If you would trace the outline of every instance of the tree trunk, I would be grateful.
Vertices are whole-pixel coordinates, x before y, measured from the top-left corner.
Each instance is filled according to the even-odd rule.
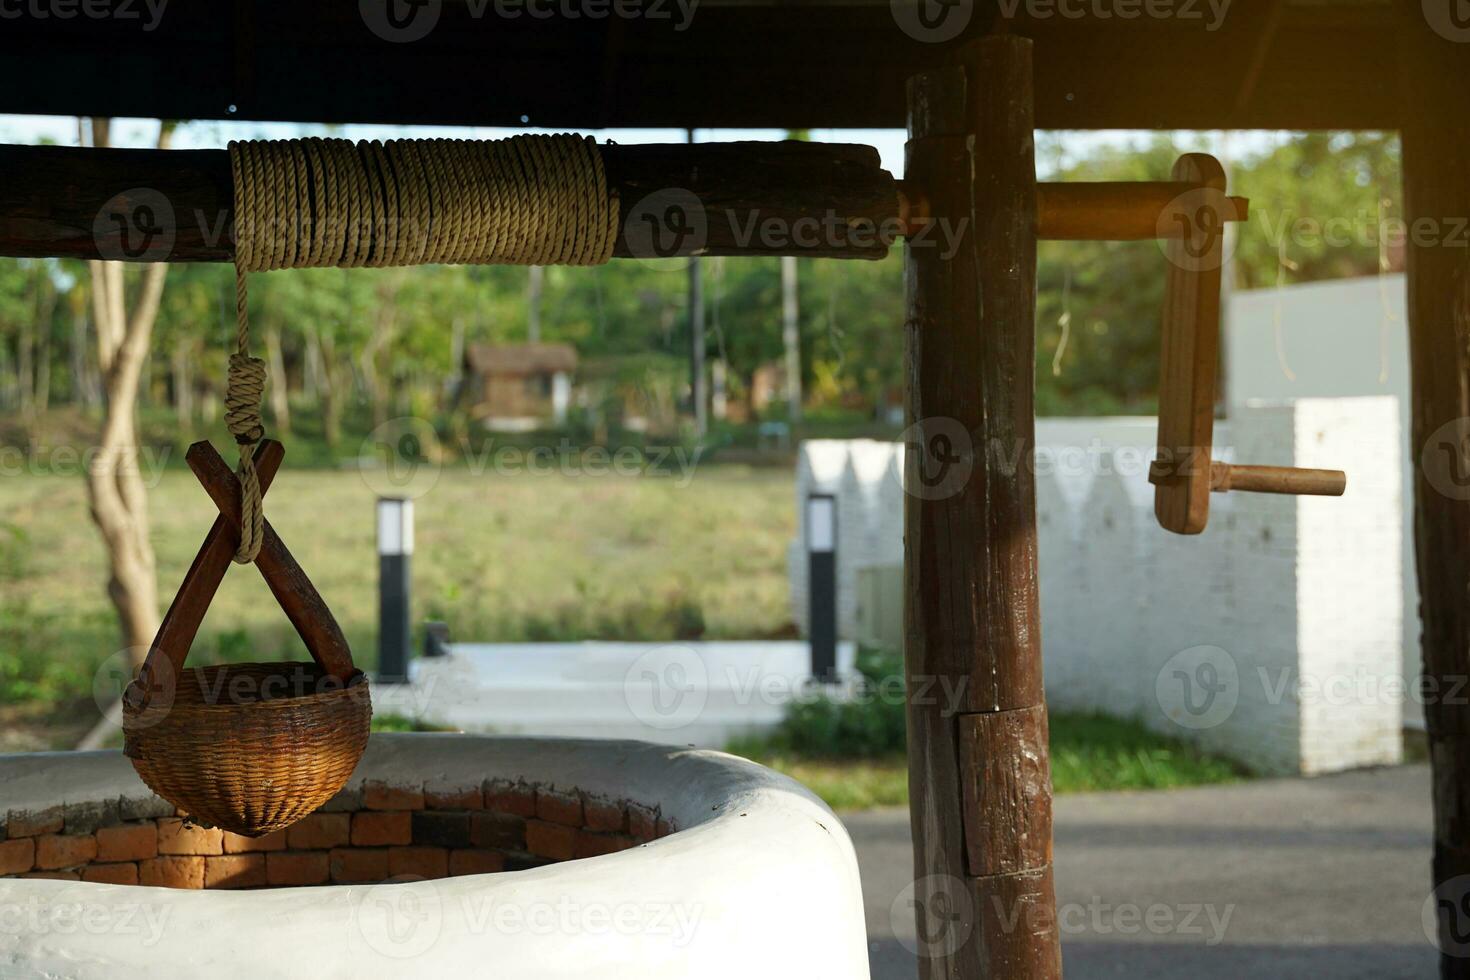
[[[341,416],[343,399],[339,391],[340,380],[334,375],[334,344],[331,338],[317,334],[317,340],[321,365],[323,436],[328,447],[335,449],[340,441]]]
[[[130,314],[127,308],[122,263],[93,261],[89,264],[98,355],[107,400],[99,442],[86,474],[91,515],[103,538],[109,562],[108,594],[119,616],[124,646],[130,650],[135,667],[140,665],[159,624],[155,562],[149,535],[146,488],[141,477],[135,415],[141,378],[167,272],[167,264],[148,265],[143,271],[140,288]],[[94,145],[107,145],[107,120],[95,119],[92,128]],[[165,123],[160,130],[159,147],[167,147],[171,127]]]
[[[11,354],[8,343],[0,342],[0,408],[13,409],[18,405],[18,399],[19,383],[14,363],[14,359]]]
[[[798,272],[797,259],[793,256],[781,257],[782,313],[783,329],[782,333],[785,358],[786,384],[790,423],[795,424],[801,422],[802,408],[802,389],[798,294]]]
[[[391,342],[396,327],[397,311],[396,295],[403,278],[402,269],[392,272],[377,292],[378,303],[371,337],[359,359],[359,366],[372,411],[372,421],[375,429],[387,423],[387,412],[391,402],[392,374],[385,383],[379,374],[378,356]]]
[[[100,404],[100,395],[88,352],[90,331],[85,300],[80,297],[81,290],[75,290],[69,299],[71,326],[68,355],[73,399],[88,412]]]
[[[276,326],[270,326],[265,332],[265,343],[270,381],[268,387],[274,426],[277,437],[289,436],[291,428],[288,383],[283,354],[280,332]]]
[[[34,359],[33,410],[39,418],[49,409],[51,350],[53,319],[58,298],[56,290],[43,271],[38,281],[38,296],[37,330]]]
[[[182,336],[175,340],[171,361],[173,400],[177,425],[181,432],[191,432],[193,428],[193,399],[190,350],[185,340]]]
[[[307,324],[303,347],[302,394],[306,404],[319,408],[321,396],[321,356],[317,331]]]
[[[36,325],[33,317],[21,316],[18,326],[16,357],[16,376],[20,414],[27,428],[33,420],[34,402],[34,370],[33,357]]]
[[[457,315],[452,321],[450,364],[447,381],[440,387],[440,412],[450,412],[459,401],[459,397],[465,379],[463,370],[465,343],[465,326],[463,316]]]
[[[527,296],[528,316],[527,339],[529,343],[539,343],[541,336],[541,312],[544,281],[544,268],[536,265],[528,266],[528,283]]]

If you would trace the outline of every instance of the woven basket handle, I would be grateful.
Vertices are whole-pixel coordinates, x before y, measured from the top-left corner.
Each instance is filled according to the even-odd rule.
[[[166,689],[170,696],[204,616],[233,559],[238,542],[240,513],[239,484],[232,470],[207,441],[192,444],[185,457],[192,471],[221,510],[162,622],[137,680],[127,693],[141,707]],[[357,672],[347,642],[325,602],[267,521],[261,551],[254,563],[316,663],[330,675],[345,684]],[[254,455],[262,493],[268,489],[285,453],[279,441],[263,440]]]

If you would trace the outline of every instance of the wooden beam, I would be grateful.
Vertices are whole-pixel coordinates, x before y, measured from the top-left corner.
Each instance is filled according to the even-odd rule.
[[[899,231],[897,185],[872,146],[784,141],[685,144],[607,145],[601,147],[610,185],[619,193],[622,223],[615,256],[643,258],[683,255],[798,255],[812,257],[882,259]],[[0,256],[222,263],[233,258],[233,196],[228,154],[222,150],[175,151],[0,145]],[[670,225],[678,208],[680,232],[649,237],[648,224]],[[139,227],[156,229],[151,237]]]
[[[1449,980],[1470,978],[1465,913],[1470,876],[1470,704],[1462,694],[1470,665],[1470,501],[1464,482],[1470,447],[1470,246],[1463,231],[1470,207],[1470,122],[1462,102],[1470,83],[1464,52],[1469,35],[1450,20],[1450,4],[1438,7],[1442,21],[1435,26],[1417,3],[1399,5],[1400,99],[1408,116],[1402,131],[1405,216],[1409,229],[1406,267],[1411,384],[1411,457],[1416,463],[1414,477],[1416,558],[1421,599],[1424,710],[1429,748],[1434,815],[1433,876],[1441,952],[1439,977]]]
[[[423,36],[409,43],[390,42],[372,32],[355,3],[305,4],[291,0],[253,0],[248,4],[170,4],[156,23],[141,6],[138,17],[8,18],[4,21],[5,58],[0,58],[0,112],[275,121],[561,128],[620,127],[896,127],[904,125],[903,80],[949,58],[962,42],[1000,27],[1035,40],[1037,125],[1043,128],[1272,129],[1393,129],[1403,107],[1375,70],[1392,29],[1390,3],[1373,0],[1320,0],[1284,3],[1274,43],[1260,56],[1264,3],[1233,3],[1217,17],[1206,2],[1140,3],[997,4],[993,2],[944,4],[945,24],[963,28],[948,41],[902,30],[892,4],[867,0],[633,4],[663,16],[593,18],[541,8],[549,16],[496,17],[497,4],[417,3],[412,16],[438,17]],[[237,21],[247,7],[251,39]],[[1252,98],[1239,101],[1250,76]]]
[[[963,230],[953,257],[915,241],[905,251],[908,443],[905,464],[905,659],[909,686],[908,749],[921,979],[1060,978],[1061,966],[1051,866],[1051,793],[1040,653],[1034,472],[1034,302],[1037,216],[1033,137],[1031,41],[1000,35],[967,46],[961,66],[914,77],[909,84],[908,177],[926,190],[933,217]],[[957,700],[918,696],[934,689],[962,692]]]
[[[1266,0],[1266,12],[1255,28],[1256,35],[1251,45],[1251,54],[1243,72],[1234,103],[1236,116],[1242,116],[1251,106],[1256,90],[1281,23],[1283,0]]]

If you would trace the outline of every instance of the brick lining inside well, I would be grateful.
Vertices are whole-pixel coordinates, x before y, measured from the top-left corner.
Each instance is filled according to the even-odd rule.
[[[255,839],[192,824],[162,799],[70,804],[41,811],[10,811],[0,832],[0,877],[46,878],[186,888],[254,888],[378,882],[398,878],[431,878],[508,871],[617,852],[669,834],[675,829],[656,807],[522,782],[490,780],[478,785],[367,783],[360,789],[344,790],[316,812],[289,828]]]

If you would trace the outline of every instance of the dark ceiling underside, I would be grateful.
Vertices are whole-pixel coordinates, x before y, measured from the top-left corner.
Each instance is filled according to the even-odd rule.
[[[980,0],[963,35],[947,43],[922,43],[899,29],[889,4],[700,4],[684,31],[676,0],[658,0],[666,18],[506,19],[489,6],[446,0],[428,36],[409,43],[388,43],[369,29],[355,1],[269,0],[230,3],[173,0],[151,32],[145,0],[103,0],[136,11],[137,18],[0,18],[0,112],[301,121],[568,127],[895,127],[904,125],[904,78],[944,61],[957,43],[986,30],[996,15],[989,0]],[[1398,123],[1392,10],[1387,2],[1300,3],[1236,0],[1215,30],[1209,0],[1173,0],[1172,8],[1190,15],[1164,19],[1018,15],[1008,21],[1011,31],[1035,38],[1038,125],[1045,128],[1393,128]],[[1046,4],[1001,0],[1008,9],[1046,11]],[[559,8],[586,9],[587,0],[553,0]],[[1070,0],[1069,10],[1093,9],[1096,0]],[[7,0],[11,10],[38,0]]]

